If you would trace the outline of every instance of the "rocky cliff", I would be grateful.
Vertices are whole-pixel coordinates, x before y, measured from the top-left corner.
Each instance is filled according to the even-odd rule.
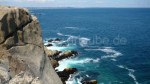
[[[29,14],[28,10],[23,8],[9,7],[0,6],[0,83],[5,84],[19,84],[17,83],[26,84],[62,84],[62,83],[59,77],[58,77],[51,64],[44,49],[43,42],[42,44],[41,29],[39,23],[36,17]]]

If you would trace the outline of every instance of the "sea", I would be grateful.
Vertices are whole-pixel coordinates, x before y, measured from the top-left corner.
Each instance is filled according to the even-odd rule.
[[[60,66],[55,69],[61,72],[65,68],[76,68],[79,70],[75,74],[71,75],[69,79],[66,82],[66,84],[82,84],[83,81],[90,80],[97,80],[98,84],[150,84],[150,8],[29,8],[31,13],[38,17],[42,30],[43,43],[48,44],[49,39],[59,38],[63,40],[59,42],[52,42],[53,46],[47,49],[64,51],[69,50],[73,50],[78,51],[78,55],[59,61]]]

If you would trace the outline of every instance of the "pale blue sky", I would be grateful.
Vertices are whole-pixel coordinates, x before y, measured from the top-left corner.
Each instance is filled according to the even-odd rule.
[[[142,8],[140,7],[144,8],[142,7],[150,8],[150,0],[0,0],[0,5],[8,5],[15,6],[30,7],[120,7],[118,8],[123,7],[133,7],[131,8],[135,7]]]

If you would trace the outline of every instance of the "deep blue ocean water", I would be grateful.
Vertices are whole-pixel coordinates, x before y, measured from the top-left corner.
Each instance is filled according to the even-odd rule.
[[[67,84],[73,84],[69,82],[70,81],[76,84],[80,84],[79,81],[90,80],[96,79],[98,82],[98,84],[150,84],[150,9],[142,8],[88,8],[86,9],[29,9],[32,13],[36,14],[40,22],[42,29],[42,35],[44,42],[50,38],[59,38],[63,39],[63,43],[69,44],[68,47],[61,47],[57,48],[57,49],[63,50],[71,49],[76,50],[80,53],[78,56],[67,59],[60,61],[60,66],[58,69],[70,67],[74,67],[78,69],[78,72],[71,77],[74,79],[69,79]],[[51,49],[56,49],[56,48],[54,47]]]

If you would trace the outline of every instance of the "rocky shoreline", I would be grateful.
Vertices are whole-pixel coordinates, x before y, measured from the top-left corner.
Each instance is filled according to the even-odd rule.
[[[78,54],[78,52],[74,50],[67,50],[63,52],[62,51],[54,50],[48,50],[47,47],[52,47],[52,45],[53,47],[52,42],[59,42],[62,40],[59,38],[55,38],[57,39],[52,39],[48,40],[48,44],[45,45],[45,49],[47,53],[52,65],[53,65],[54,68],[58,67],[59,65],[58,61],[60,61],[64,59],[66,59],[73,56],[77,56]],[[69,79],[70,75],[71,75],[77,72],[78,71],[77,68],[66,68],[62,71],[59,71],[55,69],[58,75],[61,79],[63,83],[64,84],[66,84],[66,81]],[[86,81],[83,81],[82,84],[97,84],[97,81],[95,80],[90,80]],[[67,47],[65,45],[65,44],[63,46]]]
[[[42,38],[42,34],[39,22],[37,18],[29,13],[28,9],[22,8],[13,7],[5,6],[0,6],[0,84],[65,84],[65,81],[69,79],[70,74],[75,74],[78,70],[75,68],[67,68],[62,71],[58,71],[54,69],[59,66],[58,60],[59,61],[63,59],[78,55],[78,53],[79,52],[70,50],[62,52],[63,51],[53,50],[49,50],[46,48],[54,45],[50,42],[57,41],[61,41],[61,39],[57,38],[58,39],[48,40],[49,44],[48,44],[44,46]],[[85,84],[96,84],[96,81],[86,81],[82,83]],[[64,44],[63,44],[62,46],[68,46]]]

